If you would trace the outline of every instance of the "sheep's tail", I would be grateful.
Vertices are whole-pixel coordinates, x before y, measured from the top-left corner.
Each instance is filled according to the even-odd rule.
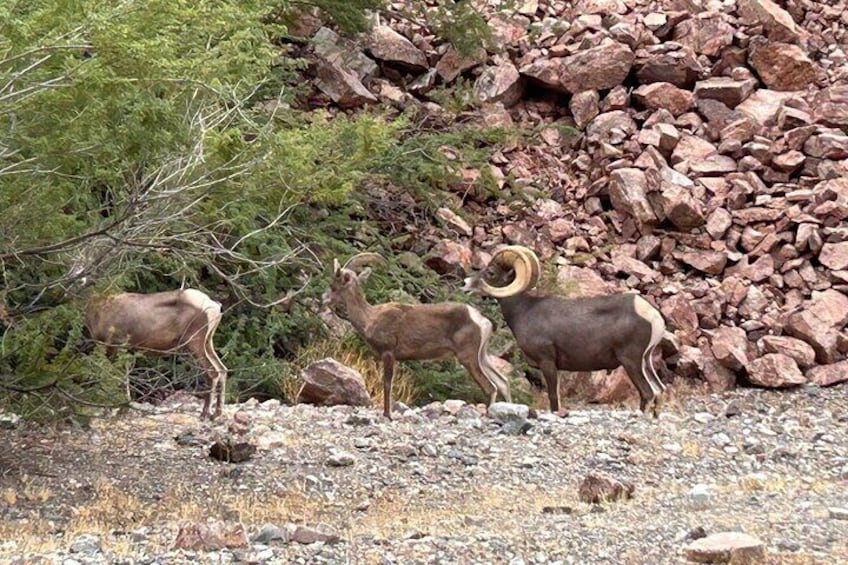
[[[498,393],[508,402],[512,402],[510,386],[508,377],[502,374],[496,369],[492,363],[492,357],[488,352],[488,345],[493,332],[493,326],[490,320],[483,316],[480,312],[473,308],[469,307],[472,319],[481,328],[481,338],[478,353],[478,360],[481,370],[485,376],[495,388]]]

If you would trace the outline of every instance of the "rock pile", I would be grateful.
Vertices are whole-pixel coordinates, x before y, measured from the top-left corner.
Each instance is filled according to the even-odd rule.
[[[848,84],[848,12],[843,1],[790,0],[779,5],[771,0],[528,0],[512,4],[491,0],[481,4],[493,35],[489,47],[463,57],[424,26],[400,17],[351,42],[322,27],[312,35],[317,72],[315,85],[330,102],[345,108],[376,101],[399,107],[415,106],[443,117],[449,113],[427,96],[436,87],[471,80],[480,124],[537,128],[538,138],[497,153],[486,171],[506,190],[536,197],[532,205],[475,201],[476,193],[461,185],[463,215],[478,217],[474,228],[455,215],[451,239],[434,233],[419,239],[438,260],[427,262],[444,270],[480,267],[492,247],[504,243],[529,245],[546,261],[559,254],[569,265],[560,267],[559,280],[582,295],[637,289],[659,306],[681,342],[677,351],[665,360],[679,376],[704,379],[715,391],[733,387],[738,380],[768,387],[787,387],[810,381],[824,386],[848,379],[848,335]],[[462,176],[470,186],[483,172],[467,169]]]

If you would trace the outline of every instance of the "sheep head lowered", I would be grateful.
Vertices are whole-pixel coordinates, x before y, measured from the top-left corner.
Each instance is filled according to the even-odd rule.
[[[372,305],[365,298],[361,285],[369,277],[370,269],[366,268],[357,274],[357,269],[367,264],[382,264],[386,261],[375,253],[365,253],[354,256],[342,266],[335,260],[330,287],[324,296],[324,302],[339,315],[350,322],[355,330],[365,341],[383,363],[383,378],[384,415],[391,419],[391,392],[394,362],[409,360],[441,360],[456,357],[493,403],[499,392],[508,402],[511,398],[508,378],[495,369],[487,349],[493,328],[491,322],[472,306],[456,303],[422,304],[411,305],[394,302]]]
[[[652,353],[665,335],[665,323],[659,311],[640,295],[630,293],[596,297],[569,298],[527,293],[538,281],[540,272],[539,260],[531,249],[519,246],[509,246],[498,251],[484,270],[466,279],[465,290],[487,294],[498,299],[502,313],[527,361],[542,371],[545,377],[551,411],[559,411],[558,370],[581,372],[614,369],[622,365],[640,394],[640,406],[644,413],[651,409],[657,415],[665,386],[653,368]]]
[[[201,418],[214,418],[222,414],[226,384],[227,370],[215,351],[211,340],[222,318],[221,305],[199,290],[186,289],[148,294],[128,293],[115,294],[90,301],[87,307],[85,319],[88,331],[93,339],[107,345],[107,351],[111,352],[119,346],[148,354],[163,355],[187,353],[194,357],[206,376],[209,387],[205,395]],[[213,395],[216,399],[215,413],[210,416],[209,410]]]

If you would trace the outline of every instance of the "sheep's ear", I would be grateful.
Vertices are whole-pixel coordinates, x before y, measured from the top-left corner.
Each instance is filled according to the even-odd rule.
[[[358,282],[362,283],[366,281],[370,275],[372,271],[370,267],[367,267],[361,271],[357,276]]]
[[[337,274],[340,270],[341,268],[338,260],[337,257],[334,261],[333,266],[334,274]]]

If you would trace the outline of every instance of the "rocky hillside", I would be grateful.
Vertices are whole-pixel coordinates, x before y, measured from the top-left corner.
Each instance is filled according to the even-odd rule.
[[[342,38],[316,21],[306,21],[298,32],[308,38],[315,92],[312,103],[352,110],[368,104],[418,108],[447,123],[460,117],[436,102],[439,89],[470,90],[474,108],[461,119],[537,132],[534,142],[517,143],[493,156],[487,170],[465,169],[466,186],[458,186],[455,210],[441,209],[442,226],[422,236],[435,269],[466,269],[484,264],[495,246],[505,243],[531,246],[549,266],[559,256],[558,279],[586,296],[618,290],[639,290],[660,307],[681,343],[665,357],[675,376],[705,379],[714,390],[733,388],[738,381],[770,387],[791,386],[810,381],[824,386],[848,379],[846,322],[848,317],[848,65],[845,52],[848,24],[844,2],[745,0],[582,0],[572,1],[528,0],[515,2],[480,2],[493,33],[489,48],[463,57],[421,24],[387,14],[370,33],[354,39]],[[482,174],[491,175],[510,198],[493,199],[470,189]]]

